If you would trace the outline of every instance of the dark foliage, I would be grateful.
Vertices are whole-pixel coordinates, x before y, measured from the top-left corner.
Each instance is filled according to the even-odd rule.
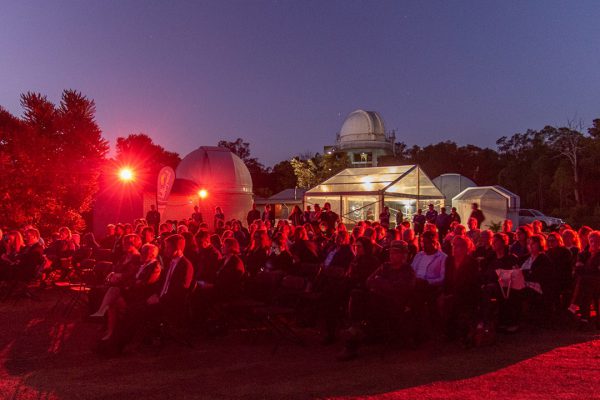
[[[0,212],[4,223],[10,226],[20,226],[31,223],[37,225],[45,234],[59,226],[66,226],[76,229],[83,229],[85,224],[81,214],[90,210],[98,185],[98,178],[109,147],[95,120],[95,102],[75,90],[65,90],[58,105],[53,104],[44,95],[29,92],[21,96],[23,116],[19,119],[0,107],[0,174],[3,178],[0,182],[0,193],[2,197]]]

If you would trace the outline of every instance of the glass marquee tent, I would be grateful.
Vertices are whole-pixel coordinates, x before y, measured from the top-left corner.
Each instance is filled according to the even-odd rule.
[[[352,225],[361,220],[378,220],[384,205],[390,208],[392,227],[396,218],[397,213],[401,212],[405,219],[411,219],[418,208],[426,209],[428,204],[434,204],[438,210],[444,203],[444,196],[417,164],[399,166],[352,168],[346,169],[306,192],[304,198],[305,206],[318,204],[322,207],[325,202],[330,202],[333,211],[339,214],[344,223]]]

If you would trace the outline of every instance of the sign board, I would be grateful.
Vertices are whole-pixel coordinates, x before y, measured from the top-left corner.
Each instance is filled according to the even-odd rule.
[[[157,200],[157,211],[162,214],[166,207],[169,195],[173,186],[175,178],[175,171],[170,167],[167,166],[162,168],[159,172],[157,180],[157,190],[156,194]]]

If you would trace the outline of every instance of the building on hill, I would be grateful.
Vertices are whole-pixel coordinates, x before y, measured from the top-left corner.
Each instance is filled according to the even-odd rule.
[[[359,109],[350,113],[346,118],[341,127],[340,131],[337,135],[335,145],[331,146],[326,146],[324,149],[325,154],[331,154],[337,152],[343,152],[347,154],[352,167],[370,167],[379,166],[378,161],[380,157],[387,156],[393,156],[395,149],[395,132],[386,132],[384,122],[380,114],[374,111],[366,111]]]

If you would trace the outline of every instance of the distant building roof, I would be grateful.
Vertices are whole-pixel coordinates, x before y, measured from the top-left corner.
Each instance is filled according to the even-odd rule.
[[[302,202],[304,194],[307,190],[298,188],[297,189],[291,188],[289,189],[284,189],[283,191],[279,192],[268,198],[268,201],[273,202],[298,201]]]

